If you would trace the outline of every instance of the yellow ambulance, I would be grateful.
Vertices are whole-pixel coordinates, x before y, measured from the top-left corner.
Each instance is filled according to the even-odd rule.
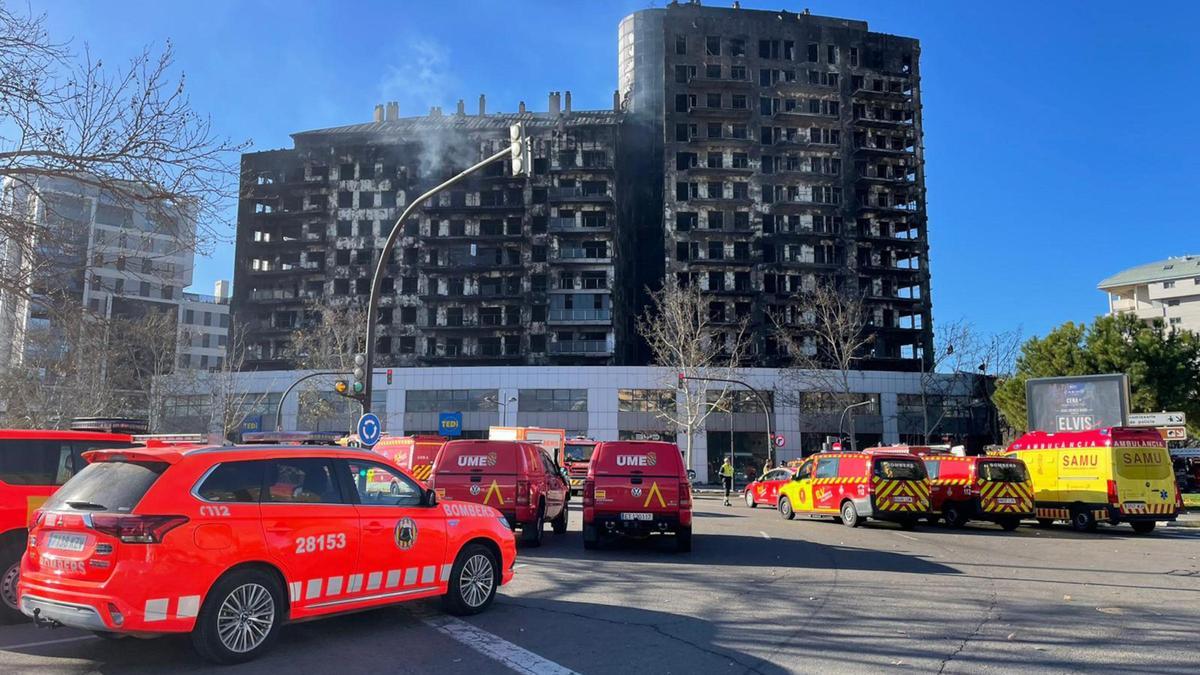
[[[1026,434],[1009,446],[1007,455],[1024,461],[1029,472],[1034,491],[1036,517],[1040,525],[1047,526],[1056,521],[1068,521],[1076,531],[1094,531],[1099,521],[1111,524],[1129,523],[1137,534],[1151,533],[1159,521],[1174,521],[1183,509],[1182,499],[1174,479],[1171,460],[1164,440],[1155,429],[1113,427],[1089,431],[1056,433],[1034,432]]]

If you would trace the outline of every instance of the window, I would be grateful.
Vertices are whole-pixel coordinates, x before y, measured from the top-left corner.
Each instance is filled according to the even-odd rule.
[[[743,81],[748,79],[747,70],[745,66],[731,66],[730,71],[730,79],[735,80],[741,80]]]
[[[706,107],[711,108],[722,108],[722,95],[719,93],[708,93],[706,96]]]
[[[807,46],[807,60],[810,62],[817,62],[819,59],[819,45],[815,43],[809,43]]]
[[[857,67],[860,65],[859,60],[859,49],[856,47],[850,47],[849,52],[849,62],[852,67]]]
[[[705,77],[708,79],[721,79],[721,68],[720,64],[709,64],[705,66]]]
[[[698,214],[693,212],[676,212],[676,230],[680,232],[684,232],[696,229],[698,222]]]
[[[358,495],[359,503],[368,506],[397,506],[406,507],[422,505],[422,490],[411,479],[380,464],[353,460],[349,460],[348,465]]]
[[[520,389],[519,394],[518,409],[523,412],[587,412],[587,389]]]
[[[892,459],[882,458],[876,460],[874,467],[874,476],[881,479],[898,480],[920,480],[925,477],[925,472],[921,463],[917,461],[905,459]]]
[[[730,55],[736,57],[745,56],[745,39],[734,39],[729,40],[729,49]]]
[[[706,55],[711,56],[719,56],[721,53],[721,41],[719,36],[707,36],[705,41],[706,51]]]
[[[732,168],[739,169],[744,169],[749,168],[748,159],[748,155],[745,153],[733,153],[732,158]]]
[[[827,59],[828,63],[833,64],[838,64],[838,47],[834,45],[827,45]]]
[[[708,123],[706,126],[707,138],[722,138],[722,124],[718,122],[715,123]]]
[[[353,205],[353,193],[349,191],[339,191],[338,196],[338,208],[351,208]]]
[[[241,462],[228,462],[217,466],[204,481],[197,492],[202,499],[213,502],[228,502],[259,503],[267,461],[243,461]]]
[[[733,94],[731,100],[731,107],[734,109],[747,109],[748,107],[747,97],[743,94]]]
[[[335,504],[345,503],[330,460],[318,458],[276,459],[268,463],[266,485],[264,496],[266,502],[279,503],[312,503]]]
[[[440,390],[409,390],[406,395],[405,412],[435,412],[450,411],[473,412],[488,412],[497,410],[496,400],[498,395],[496,389],[463,389],[453,390],[444,389]]]
[[[675,53],[678,55],[687,55],[687,48],[686,37],[683,35],[677,35],[675,41]]]
[[[821,458],[817,463],[815,478],[833,478],[837,477],[840,460],[836,458]]]
[[[544,353],[546,350],[546,336],[543,334],[530,335],[530,351],[533,353]]]
[[[1165,289],[1171,289],[1175,287],[1175,281],[1166,281],[1161,285]]]
[[[89,502],[102,508],[93,510],[126,513],[130,513],[167,467],[166,462],[143,462],[107,461],[88,465],[81,470],[74,480],[54,494],[44,505],[45,510],[56,509],[69,502]]]

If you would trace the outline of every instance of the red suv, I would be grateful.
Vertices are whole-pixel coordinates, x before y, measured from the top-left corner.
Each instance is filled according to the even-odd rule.
[[[17,586],[21,556],[25,549],[29,527],[35,511],[62,485],[86,465],[81,452],[98,448],[128,448],[133,446],[132,435],[83,431],[32,430],[0,430],[0,576],[0,617],[10,620],[21,619],[17,601]]]
[[[481,440],[454,440],[444,444],[435,459],[428,484],[440,496],[487,505],[496,508],[516,527],[521,529],[521,543],[536,547],[541,544],[545,522],[549,520],[555,534],[565,533],[567,528],[569,490],[565,474],[537,444],[519,441]]]
[[[680,451],[675,444],[655,441],[601,441],[593,453],[584,487],[584,516],[583,537],[585,549],[594,549],[605,535],[647,536],[653,533],[674,533],[677,551],[691,551],[692,517],[692,503],[690,486]]]

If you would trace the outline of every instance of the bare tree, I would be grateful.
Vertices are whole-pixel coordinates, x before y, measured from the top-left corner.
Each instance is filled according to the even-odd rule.
[[[839,288],[832,283],[822,282],[814,285],[799,296],[799,303],[783,313],[771,314],[777,338],[790,360],[784,378],[793,384],[790,390],[799,394],[814,387],[823,392],[831,393],[846,406],[858,402],[851,383],[851,374],[860,360],[869,355],[874,336],[868,329],[867,313],[861,295]],[[852,448],[856,448],[852,409],[849,416],[849,431]]]
[[[745,320],[731,324],[714,321],[701,291],[695,286],[681,287],[673,276],[668,276],[662,289],[651,294],[651,305],[638,320],[637,330],[649,345],[655,363],[668,369],[664,387],[679,387],[678,375],[688,377],[729,378],[750,348]],[[725,407],[730,394],[729,384],[687,379],[678,390],[676,406],[672,409],[655,411],[659,418],[686,434],[685,463],[691,469],[695,434],[704,429],[705,421],[712,412]]]
[[[935,333],[934,353],[926,356],[921,376],[922,434],[927,445],[948,418],[969,415],[976,399],[976,391],[987,375],[1002,376],[1010,372],[1020,347],[1021,335],[1019,330],[988,334],[981,333],[974,325],[963,319],[939,324]],[[984,391],[982,398],[986,399],[989,393]]]
[[[354,355],[361,351],[363,343],[362,327],[366,322],[366,312],[364,308],[348,304],[332,304],[318,299],[307,302],[299,328],[293,331],[285,354],[295,367],[302,370],[330,370],[347,373],[352,372]],[[332,399],[326,384],[318,377],[301,385],[299,393],[300,407],[308,417],[317,420],[337,417],[344,412],[339,404],[350,399]]]
[[[185,93],[183,74],[175,76],[171,43],[158,52],[147,48],[120,67],[108,67],[85,50],[80,56],[47,34],[44,15],[25,16],[0,3],[0,179],[7,195],[0,202],[0,240],[8,249],[8,259],[20,258],[22,263],[0,275],[0,292],[27,296],[38,275],[55,264],[44,248],[56,239],[47,231],[46,212],[57,208],[47,192],[63,181],[77,182],[96,190],[102,201],[144,212],[158,225],[178,235],[182,218],[199,224],[196,236],[176,236],[185,246],[202,249],[228,237],[229,201],[236,196],[237,175],[236,154],[247,146],[216,134],[210,119],[194,111]]]

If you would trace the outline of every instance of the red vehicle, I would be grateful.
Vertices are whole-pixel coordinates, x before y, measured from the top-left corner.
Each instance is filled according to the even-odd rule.
[[[369,452],[336,447],[259,445],[234,447],[159,447],[90,451],[85,455],[90,464],[58,491],[39,511],[22,564],[19,597],[21,611],[41,625],[76,627],[108,636],[189,633],[199,654],[223,664],[250,660],[269,648],[283,623],[440,596],[449,611],[468,615],[489,607],[499,586],[512,580],[515,545],[507,524],[496,510],[471,503],[443,501],[401,469]],[[386,473],[402,486],[398,494],[374,489],[369,472]]]
[[[922,456],[931,481],[931,496],[932,519],[942,518],[948,527],[961,527],[969,520],[983,520],[997,523],[1005,530],[1015,530],[1023,518],[1034,518],[1033,486],[1024,463],[1021,459],[990,456],[961,457],[948,454],[932,453]]]
[[[921,458],[904,448],[870,448],[862,452],[843,452],[819,453],[806,459],[796,472],[792,481],[780,487],[777,508],[781,518],[792,520],[797,514],[812,517],[835,516],[847,527],[856,527],[869,519],[893,521],[907,529],[915,526],[919,519],[928,517],[930,506],[930,483]]]
[[[432,473],[433,464],[438,452],[447,439],[437,435],[419,435],[403,437],[386,435],[371,449],[376,453],[388,458],[399,466],[408,470],[410,474],[422,481],[428,481]]]
[[[756,480],[749,483],[745,489],[744,496],[747,506],[754,509],[760,504],[774,507],[778,501],[779,489],[793,478],[797,467],[779,467],[765,473]]]
[[[563,464],[567,472],[572,493],[582,493],[583,485],[586,480],[591,459],[597,442],[583,437],[565,440]]]
[[[584,487],[583,504],[583,539],[585,548],[594,549],[605,535],[647,536],[653,533],[674,534],[677,551],[691,551],[692,519],[692,498],[690,485],[679,448],[673,443],[654,441],[601,441],[595,448]]]
[[[446,442],[436,457],[429,485],[441,496],[496,507],[515,527],[522,530],[522,543],[538,547],[542,540],[545,522],[549,521],[555,534],[565,533],[567,528],[569,490],[565,477],[546,452],[532,442],[480,440],[455,440]]]
[[[17,584],[20,571],[20,560],[28,538],[28,528],[37,509],[62,485],[86,465],[81,453],[98,448],[127,448],[133,446],[133,437],[127,434],[90,431],[24,430],[0,430],[0,575],[0,617],[12,620],[21,618],[17,597]]]

